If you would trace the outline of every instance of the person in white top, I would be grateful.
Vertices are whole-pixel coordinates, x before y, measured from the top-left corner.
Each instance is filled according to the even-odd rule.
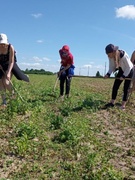
[[[119,50],[119,47],[112,44],[108,44],[105,48],[105,51],[108,57],[109,61],[109,69],[107,73],[104,77],[105,78],[109,78],[111,75],[113,71],[114,73],[117,68],[118,70],[118,72],[115,79],[112,90],[112,97],[110,103],[106,104],[105,106],[106,108],[110,107],[114,107],[115,101],[117,96],[118,90],[120,86],[123,81],[124,80],[125,80],[124,82],[123,93],[122,104],[120,108],[124,110],[126,105],[126,103],[128,99],[128,92],[130,87],[131,81],[133,74],[133,64],[130,59],[128,55],[125,51],[121,50]]]

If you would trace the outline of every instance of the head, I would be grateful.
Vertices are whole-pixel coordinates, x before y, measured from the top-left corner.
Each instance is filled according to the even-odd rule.
[[[1,33],[0,36],[0,44],[8,44],[8,39],[6,34]]]
[[[68,45],[64,45],[62,48],[63,51],[69,51],[69,46]]]
[[[106,46],[105,51],[109,58],[114,58],[116,55],[116,51],[120,48],[117,46],[112,45],[114,44],[110,44]]]
[[[62,47],[63,56],[67,56],[69,53],[69,46],[65,45]]]

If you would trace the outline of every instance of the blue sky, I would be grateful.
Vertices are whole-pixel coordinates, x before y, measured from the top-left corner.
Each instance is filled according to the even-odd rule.
[[[130,57],[135,48],[135,6],[133,0],[115,0],[111,1],[107,0],[66,0],[68,1],[60,0],[12,0],[0,0],[1,4],[1,18],[0,33],[4,33],[7,34],[9,41],[14,47],[17,53],[18,64],[22,70],[29,69],[44,69],[47,71],[58,72],[60,65],[60,59],[58,51],[64,45],[69,45],[70,50],[74,57],[75,69],[75,74],[94,76],[98,70],[102,76],[105,72],[105,63],[106,65],[106,72],[108,68],[108,59],[105,53],[105,46],[111,43],[120,47],[118,48],[125,50]]]

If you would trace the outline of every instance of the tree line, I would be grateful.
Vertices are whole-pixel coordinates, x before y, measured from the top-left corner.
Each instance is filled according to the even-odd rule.
[[[22,71],[26,74],[37,74],[50,75],[56,74],[56,72],[54,73],[50,71],[47,71],[43,69],[38,70],[36,69],[29,69],[31,70],[27,69]],[[95,76],[96,77],[103,77],[100,73],[98,70]]]
[[[22,71],[26,74],[39,74],[50,75],[57,74],[49,71],[47,71],[43,69],[38,70],[36,69],[29,69],[31,70],[27,69],[24,71]]]

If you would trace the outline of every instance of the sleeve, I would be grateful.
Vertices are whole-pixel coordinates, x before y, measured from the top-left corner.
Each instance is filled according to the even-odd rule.
[[[74,63],[73,59],[73,55],[70,53],[69,52],[68,64],[69,64],[73,65]]]
[[[14,50],[14,61],[17,62],[16,50],[15,52]]]

